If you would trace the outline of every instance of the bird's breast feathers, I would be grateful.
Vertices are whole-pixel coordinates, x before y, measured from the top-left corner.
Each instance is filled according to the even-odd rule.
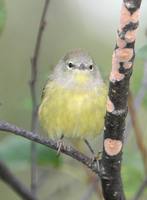
[[[45,94],[39,109],[39,116],[41,123],[42,121],[43,126],[48,133],[49,136],[55,138],[59,138],[63,133],[65,137],[72,137],[83,138],[91,136],[96,136],[101,130],[103,126],[104,120],[106,100],[106,86],[103,84],[100,85],[91,89],[80,88],[80,87],[66,88],[54,81],[50,81],[47,85],[45,89]],[[83,77],[77,77],[77,80],[84,81]]]

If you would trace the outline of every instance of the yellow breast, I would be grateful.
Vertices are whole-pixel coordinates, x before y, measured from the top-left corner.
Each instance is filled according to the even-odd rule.
[[[105,111],[106,99],[106,88],[103,84],[100,88],[94,88],[91,90],[85,90],[78,88],[67,89],[51,81],[46,88],[45,96],[44,97],[39,109],[39,117],[42,124],[46,131],[47,131],[49,136],[55,138],[59,138],[63,133],[65,137],[81,138],[85,138],[90,136],[92,137],[98,135],[103,127]]]

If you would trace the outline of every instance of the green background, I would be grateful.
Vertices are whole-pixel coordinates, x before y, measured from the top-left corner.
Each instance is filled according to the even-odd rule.
[[[48,14],[46,18],[47,26],[44,33],[39,60],[39,65],[37,83],[37,99],[40,103],[40,96],[42,88],[49,72],[58,61],[68,50],[79,47],[87,49],[93,57],[98,65],[106,82],[108,81],[109,74],[111,67],[111,57],[115,41],[116,30],[119,19],[119,14],[121,5],[121,1],[109,1],[105,0],[102,2],[98,0],[64,0],[60,1],[56,0],[52,0],[49,6]],[[29,86],[30,75],[31,69],[30,60],[33,54],[34,47],[44,1],[40,0],[12,0],[14,1],[6,0],[4,1],[0,0],[0,30],[1,34],[0,39],[0,120],[5,120],[27,129],[30,129],[31,111],[31,100]],[[85,192],[89,186],[89,182],[87,176],[87,171],[78,163],[65,156],[57,158],[54,152],[39,145],[37,146],[39,171],[38,178],[38,195],[43,199],[80,199],[84,196]],[[0,159],[4,160],[13,172],[29,187],[30,185],[30,142],[21,138],[0,132]],[[129,200],[136,191],[145,175],[139,150],[138,150],[132,129],[126,135],[122,172],[126,194]],[[140,88],[144,61],[147,57],[146,47],[145,46],[136,59],[133,76],[131,82],[131,87],[134,95],[136,95]],[[146,13],[147,1],[142,3],[140,27],[137,40],[136,49],[138,49],[147,43],[147,39],[145,35],[145,29],[147,28],[146,19],[147,15]],[[147,117],[147,92],[138,113],[138,119],[143,132],[144,141],[146,141],[146,131],[147,127],[146,123]],[[17,200],[21,199],[10,188],[0,181],[0,199]],[[90,199],[94,200],[97,199],[96,194],[93,192]],[[141,200],[145,200],[147,195],[145,193]]]

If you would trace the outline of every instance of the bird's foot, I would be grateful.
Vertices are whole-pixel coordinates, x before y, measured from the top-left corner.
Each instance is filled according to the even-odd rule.
[[[57,149],[58,147],[57,152],[57,156],[59,156],[62,148],[64,148],[64,143],[63,139],[64,135],[63,134],[57,142]]]
[[[102,152],[98,152],[98,154],[97,155],[93,154],[92,158],[92,162],[95,162],[97,166],[98,171],[100,172],[100,161],[102,157]]]
[[[98,152],[98,154],[96,155],[93,149],[87,140],[86,139],[84,140],[89,149],[92,154],[92,162],[96,162],[98,171],[100,170],[100,165],[99,161],[100,161],[102,156],[102,152]]]
[[[93,154],[92,161],[95,162],[93,161],[97,161],[101,160],[102,156],[102,152],[98,152],[98,154],[97,155]]]

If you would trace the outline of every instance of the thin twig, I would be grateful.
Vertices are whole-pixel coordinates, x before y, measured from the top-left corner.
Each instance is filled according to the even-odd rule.
[[[36,89],[37,73],[38,61],[40,50],[43,33],[46,24],[45,21],[45,17],[47,12],[48,6],[50,0],[45,0],[45,2],[41,18],[38,32],[36,42],[33,56],[31,60],[31,75],[30,86],[32,101],[32,118],[31,127],[31,131],[36,131],[37,123],[37,102],[36,93]],[[36,174],[37,176],[36,158],[36,147],[34,142],[32,142],[31,147],[31,188],[33,193],[36,194],[37,184],[37,180]]]
[[[133,97],[130,90],[129,92],[129,96],[128,101],[129,111],[131,118],[132,125],[134,130],[135,138],[136,136],[136,141],[142,157],[144,165],[144,168],[147,175],[147,150],[145,145],[144,144],[143,134],[138,122],[137,115],[133,100]]]
[[[133,200],[139,200],[139,199],[147,186],[147,176],[141,184],[136,194],[135,193],[135,198],[134,196]]]
[[[3,131],[12,133],[16,135],[21,136],[32,141],[42,144],[48,147],[57,151],[58,149],[58,142],[55,141],[50,139],[47,139],[38,135],[39,134],[29,131],[28,131],[22,128],[20,128],[14,125],[7,122],[1,121],[0,122],[0,130]],[[97,167],[97,164],[94,160],[93,162],[93,158],[91,158],[78,151],[71,146],[67,145],[66,147],[65,145],[61,147],[60,151],[65,154],[69,156],[82,163],[92,170],[94,172],[100,175],[100,174]]]
[[[1,179],[7,184],[21,197],[26,200],[37,200],[31,192],[31,191],[28,190],[25,185],[22,184],[11,172],[7,167],[1,160],[0,163],[0,179]]]

